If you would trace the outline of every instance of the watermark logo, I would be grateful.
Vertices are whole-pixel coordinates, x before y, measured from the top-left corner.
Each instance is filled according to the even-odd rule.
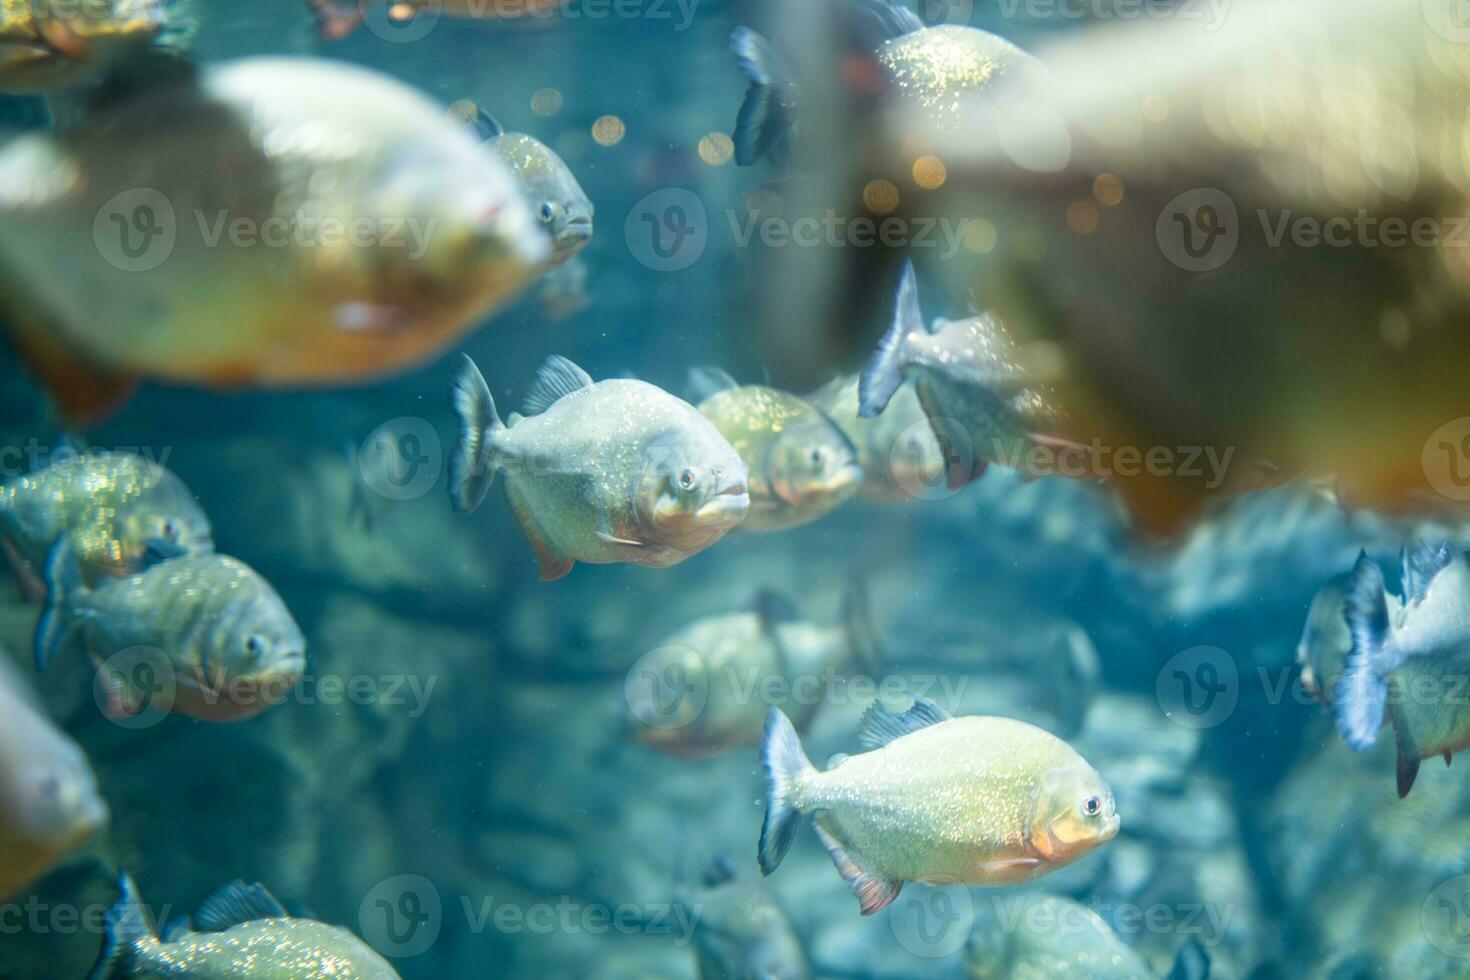
[[[703,256],[709,240],[708,214],[703,201],[692,191],[682,188],[667,188],[644,196],[631,210],[625,223],[625,239],[634,257],[647,268],[660,272],[677,272],[691,267]]]
[[[888,919],[891,928],[900,945],[909,952],[919,957],[932,959],[952,956],[964,947],[975,921],[975,905],[970,891],[961,884],[942,887],[915,886],[889,906]]]
[[[427,951],[438,939],[443,923],[443,907],[440,893],[431,881],[419,875],[405,874],[387,879],[372,889],[360,904],[359,921],[361,934],[372,947],[384,955],[401,959],[415,957]]]
[[[1222,191],[1214,188],[1200,188],[1179,194],[1166,205],[1156,222],[1156,238],[1162,254],[1173,264],[1187,272],[1207,272],[1223,267],[1235,253],[1240,235],[1238,212],[1232,199]]]
[[[1470,0],[1421,0],[1423,16],[1431,29],[1442,38],[1455,43],[1470,43]]]
[[[172,663],[162,650],[149,646],[133,646],[114,653],[98,665],[93,684],[94,697],[99,708],[115,724],[127,730],[143,730],[157,725],[172,712],[177,694],[177,684]]]
[[[1175,654],[1163,666],[1156,679],[1156,697],[1163,711],[1170,720],[1184,728],[1199,730],[1210,728],[1223,723],[1234,711],[1240,697],[1240,679],[1236,662],[1225,650],[1214,646],[1195,646]]]
[[[438,0],[414,0],[407,2],[372,0],[358,0],[358,7],[363,23],[369,31],[381,39],[393,43],[409,43],[422,39],[434,30],[442,15],[442,3]]]
[[[1462,874],[1444,881],[1434,888],[1421,907],[1421,925],[1426,937],[1434,947],[1447,956],[1458,958],[1470,957],[1470,874]]]
[[[636,662],[625,677],[625,697],[632,715],[649,728],[660,730],[673,730],[692,724],[703,712],[709,696],[709,678],[704,659],[698,652],[686,646],[666,645],[650,651]]]
[[[964,488],[975,469],[976,457],[969,429],[954,419],[941,417],[915,422],[901,432],[891,448],[888,463],[892,480],[911,497],[922,500],[939,500],[954,496]]]
[[[443,457],[442,445],[438,432],[427,420],[417,417],[397,417],[381,424],[364,439],[358,450],[356,460],[358,470],[365,485],[385,499],[400,501],[415,499],[428,493],[438,481]]]
[[[921,0],[918,9],[919,17],[930,27],[946,25],[961,26],[969,26],[972,17],[974,6],[973,0]]]
[[[1434,431],[1424,445],[1421,460],[1426,478],[1435,491],[1448,499],[1460,502],[1470,501],[1470,417],[1460,417],[1445,423]]]
[[[94,219],[93,228],[94,243],[100,255],[113,267],[126,272],[146,272],[161,266],[171,254],[176,243],[177,223],[174,208],[166,196],[153,188],[135,188],[113,195],[99,210]]]

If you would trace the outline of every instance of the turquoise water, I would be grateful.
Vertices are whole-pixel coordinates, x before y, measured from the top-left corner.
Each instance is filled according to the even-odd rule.
[[[37,704],[36,717],[0,718],[0,739],[45,767],[25,733],[46,719],[82,748],[111,819],[0,899],[0,978],[85,978],[116,927],[105,920],[128,873],[159,929],[236,879],[263,884],[291,917],[342,926],[403,978],[1112,977],[1466,977],[1464,771],[1428,757],[1408,798],[1395,794],[1390,732],[1354,754],[1300,676],[1296,653],[1313,595],[1366,549],[1399,591],[1398,551],[1406,542],[1464,537],[1455,516],[1389,516],[1341,507],[1324,485],[1305,478],[1223,498],[1162,542],[1146,536],[1105,479],[1022,476],[998,462],[969,486],[947,486],[940,472],[777,532],[737,528],[668,568],[584,561],[551,582],[498,488],[471,514],[450,507],[457,420],[445,395],[462,350],[480,366],[503,417],[521,404],[546,358],[563,354],[597,380],[642,381],[694,402],[688,369],[714,364],[739,381],[807,395],[835,376],[860,371],[890,320],[899,250],[854,242],[851,222],[813,247],[747,240],[751,211],[809,181],[866,202],[870,221],[893,210],[860,174],[872,133],[903,134],[841,94],[803,106],[802,150],[786,165],[736,166],[730,134],[748,85],[730,52],[731,31],[753,23],[776,36],[793,12],[735,0],[563,1],[544,17],[388,20],[380,9],[343,41],[319,41],[307,10],[288,0],[246,6],[199,0],[190,58],[206,66],[275,53],[363,66],[448,105],[466,99],[556,150],[597,209],[581,298],[534,281],[423,355],[349,384],[215,385],[156,372],[98,425],[66,420],[17,346],[0,365],[0,465],[7,485],[56,465],[57,450],[135,453],[176,473],[209,517],[215,550],[243,561],[278,592],[306,641],[306,666],[267,709],[231,724],[145,702],[119,714],[95,684],[121,646],[66,651],[42,674],[30,662],[40,606],[0,585],[0,640]],[[867,917],[809,828],[768,878],[754,860],[771,791],[762,765],[760,720],[771,707],[796,720],[810,760],[866,750],[857,735],[875,698],[901,711],[922,696],[954,715],[1015,718],[1063,740],[1104,780],[1121,829],[1070,864],[1012,887],[933,876]],[[925,315],[964,316],[968,263],[990,254],[995,227],[961,225],[962,210],[936,216],[919,263]],[[947,15],[1036,49],[1123,16],[975,3]],[[968,794],[981,780],[924,753],[897,774],[916,809]],[[47,132],[34,96],[0,96],[9,136]],[[1029,751],[1005,746],[1025,810],[1039,791]],[[7,279],[6,321],[15,328],[27,310],[25,282]],[[1110,206],[1103,184],[1070,220],[1074,233]],[[84,284],[96,256],[61,252],[53,263]],[[555,421],[564,434],[623,419],[612,412]],[[1004,805],[985,795],[960,825],[985,825]],[[915,165],[892,192],[915,196],[933,174]],[[301,965],[275,975],[256,964],[228,976],[322,976]],[[81,110],[57,95],[50,109],[62,126]],[[1169,356],[1139,340],[1126,364]],[[145,591],[124,604],[141,617],[158,602]],[[29,804],[0,792],[0,821]],[[112,314],[104,289],[93,319],[103,333]],[[816,43],[793,54],[802,65],[823,65]],[[21,250],[0,231],[0,269]],[[752,456],[749,490],[774,457]],[[899,464],[898,442],[868,468]],[[909,812],[879,829],[895,840]],[[844,41],[837,13],[820,30]],[[620,457],[596,447],[592,469]]]

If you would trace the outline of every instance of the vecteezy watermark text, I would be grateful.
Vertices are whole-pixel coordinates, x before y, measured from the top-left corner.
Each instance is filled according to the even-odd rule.
[[[1234,447],[1192,446],[1142,448],[1134,446],[1110,447],[1095,438],[1088,444],[1073,443],[1054,446],[997,440],[993,447],[996,462],[1032,476],[1063,476],[1077,479],[1148,476],[1175,476],[1190,479],[1203,479],[1205,488],[1216,489],[1224,483],[1234,452]]]
[[[932,216],[846,217],[829,208],[819,216],[807,216],[791,219],[727,209],[726,218],[736,247],[746,248],[756,239],[767,248],[814,248],[823,247],[940,249],[940,258],[947,260],[954,258],[963,246],[971,224],[971,219],[958,220]]]

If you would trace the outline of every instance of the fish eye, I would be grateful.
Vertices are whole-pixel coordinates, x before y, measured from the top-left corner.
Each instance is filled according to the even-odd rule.
[[[1090,796],[1083,801],[1082,808],[1084,813],[1088,816],[1096,816],[1101,812],[1102,806],[1101,800],[1095,796]]]
[[[824,449],[820,447],[816,447],[811,450],[810,455],[810,462],[815,466],[820,466],[826,461],[826,453]]]
[[[262,656],[266,651],[268,643],[265,637],[259,634],[250,634],[246,640],[245,645],[245,649],[251,656],[258,657]]]
[[[685,468],[681,473],[678,481],[681,488],[687,491],[693,489],[697,481],[697,475],[692,468]]]
[[[165,521],[162,531],[164,536],[171,540],[175,539],[179,536],[181,528],[177,520],[171,518]]]
[[[540,215],[543,222],[549,223],[555,220],[560,210],[560,208],[554,203],[549,201],[542,203],[540,210]]]

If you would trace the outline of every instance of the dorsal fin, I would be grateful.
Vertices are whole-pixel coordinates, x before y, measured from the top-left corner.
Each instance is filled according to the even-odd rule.
[[[880,748],[901,737],[951,719],[951,715],[928,698],[919,697],[909,709],[901,714],[896,714],[880,701],[873,702],[863,716],[859,738],[860,743],[868,748]]]
[[[795,621],[801,617],[792,603],[784,596],[772,589],[761,589],[755,595],[751,604],[761,622],[762,629],[769,633],[776,625]]]
[[[1434,576],[1450,564],[1453,555],[1448,541],[1436,545],[1418,543],[1411,549],[1406,547],[1401,550],[1404,595],[1405,603],[1422,600]]]
[[[523,415],[530,416],[541,414],[557,401],[567,395],[592,385],[594,380],[584,370],[568,359],[560,355],[551,355],[538,371],[536,379],[531,386],[523,406]]]
[[[247,884],[242,881],[235,881],[220,888],[203,903],[194,918],[195,928],[201,932],[222,932],[241,924],[266,919],[289,918],[289,914],[282,904],[261,884]]]
[[[715,366],[695,366],[688,371],[688,384],[692,403],[697,404],[722,391],[738,388],[740,384],[727,372]]]
[[[467,128],[481,141],[486,141],[503,134],[504,130],[500,123],[487,111],[468,99],[461,99],[448,106],[447,114],[450,120]]]
[[[711,888],[728,883],[736,879],[736,873],[733,865],[727,856],[721,854],[713,858],[702,874],[701,880],[704,887]]]

